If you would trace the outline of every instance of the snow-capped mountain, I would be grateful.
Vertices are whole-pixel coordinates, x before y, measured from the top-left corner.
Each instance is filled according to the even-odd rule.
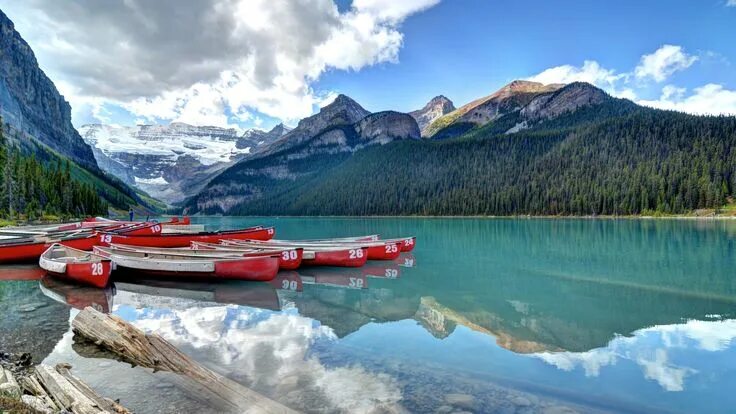
[[[169,125],[140,125],[131,127],[97,124],[80,126],[79,131],[85,142],[92,147],[95,158],[102,169],[130,184],[138,187],[156,198],[169,203],[176,203],[194,194],[219,172],[251,153],[259,146],[267,146],[287,132],[288,128],[280,124],[270,131],[248,130],[241,134],[235,129],[206,126],[194,126],[182,123],[173,123]]]

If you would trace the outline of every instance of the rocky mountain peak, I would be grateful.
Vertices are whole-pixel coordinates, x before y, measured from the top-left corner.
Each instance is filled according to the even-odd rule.
[[[604,91],[588,83],[582,82],[574,82],[556,90],[554,92],[539,95],[532,100],[521,112],[522,117],[530,119],[549,118],[561,115],[562,113],[574,110],[582,106],[599,104],[611,98]]]
[[[309,120],[316,117],[323,118],[330,118],[335,119],[337,117],[344,116],[344,123],[354,123],[358,121],[369,114],[371,113],[365,109],[353,99],[341,93],[332,103],[322,108],[318,114],[304,120]],[[299,123],[301,126],[302,122]]]
[[[440,95],[433,98],[421,109],[409,113],[416,121],[422,133],[422,136],[425,136],[426,128],[435,120],[455,110],[456,109],[452,101],[442,95]]]
[[[293,129],[288,127],[283,124],[284,123],[279,123],[279,124],[275,126],[269,131],[268,132],[269,135],[280,137],[292,130]]]

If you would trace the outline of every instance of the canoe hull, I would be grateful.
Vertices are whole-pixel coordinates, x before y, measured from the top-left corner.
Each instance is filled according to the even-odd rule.
[[[36,243],[29,243],[10,245],[0,245],[0,263],[18,263],[35,262],[53,243],[38,242]],[[68,247],[86,251],[91,251],[97,243],[97,238],[94,236],[80,238],[60,241],[58,243]]]
[[[96,263],[85,263],[67,264],[65,272],[60,273],[49,271],[52,276],[65,280],[81,284],[98,288],[103,288],[108,285],[112,268],[112,264],[109,261]]]
[[[325,266],[348,267],[361,267],[368,261],[368,255],[367,248],[357,248],[355,249],[349,249],[329,251],[317,251],[311,252],[307,250],[307,254],[305,254],[301,264],[311,266]]]
[[[184,260],[180,261],[170,260],[157,260],[153,261],[141,258],[112,253],[108,256],[116,265],[117,269],[129,269],[138,272],[160,277],[167,277],[190,279],[211,279],[257,281],[269,281],[274,279],[279,269],[279,258],[270,256],[241,258],[243,259],[213,260]]]
[[[401,243],[388,243],[381,245],[368,247],[368,260],[394,260],[400,256],[401,252]]]
[[[95,259],[89,260],[89,253],[83,261],[75,262],[67,262],[62,259],[55,258],[48,253],[60,248],[58,244],[50,246],[40,257],[39,262],[39,266],[53,276],[62,279],[85,285],[100,288],[107,287],[112,269],[112,264],[110,260],[99,256],[93,255]],[[76,249],[78,253],[84,253]]]
[[[110,243],[144,247],[160,247],[167,248],[186,247],[190,246],[192,242],[213,243],[217,243],[221,240],[269,240],[274,236],[275,232],[273,228],[263,228],[263,229],[197,234],[164,234],[157,236],[138,236],[118,235],[110,234],[102,235],[100,239],[100,244],[107,247]]]

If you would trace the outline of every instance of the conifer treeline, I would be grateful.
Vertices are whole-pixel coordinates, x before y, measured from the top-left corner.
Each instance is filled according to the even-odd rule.
[[[298,184],[286,181],[279,186],[271,187],[268,196],[243,203],[231,210],[229,214],[338,215],[511,215],[521,214],[544,215],[623,215],[659,213],[684,213],[698,209],[721,207],[736,191],[736,117],[699,117],[678,113],[640,108],[633,111],[618,111],[623,115],[591,122],[582,110],[528,131],[511,135],[487,134],[481,129],[463,138],[438,142],[401,141],[360,151],[335,168],[323,170]]]
[[[50,215],[62,217],[80,217],[90,215],[107,214],[108,204],[100,198],[92,185],[80,182],[72,178],[68,160],[62,161],[57,159],[48,163],[39,162],[34,155],[24,155],[18,148],[8,147],[0,127],[0,189],[0,218],[16,219],[22,216],[31,221],[45,215]]]

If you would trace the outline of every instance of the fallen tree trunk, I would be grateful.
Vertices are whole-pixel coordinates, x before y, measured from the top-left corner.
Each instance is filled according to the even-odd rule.
[[[54,368],[42,364],[35,367],[33,373],[22,378],[18,384],[10,371],[0,368],[0,384],[3,385],[0,395],[14,399],[14,404],[24,407],[15,409],[25,412],[56,413],[61,412],[69,412],[75,414],[129,414],[128,410],[111,400],[101,397],[83,382],[71,374],[69,364],[59,364]],[[4,412],[0,406],[0,411]]]
[[[70,373],[71,366],[64,364],[59,364],[54,368],[44,365],[37,366],[35,370],[35,377],[46,392],[46,395],[58,406],[75,414],[123,413],[129,413],[126,409],[113,401],[103,398],[98,395],[84,383]],[[42,401],[46,399],[41,396]]]
[[[76,316],[72,322],[72,330],[78,335],[100,347],[112,352],[130,365],[150,368],[155,371],[165,371],[176,373],[230,405],[231,410],[236,412],[291,413],[295,411],[261,394],[210,370],[193,360],[157,334],[147,334],[123,320],[113,315],[107,315],[87,307]]]

